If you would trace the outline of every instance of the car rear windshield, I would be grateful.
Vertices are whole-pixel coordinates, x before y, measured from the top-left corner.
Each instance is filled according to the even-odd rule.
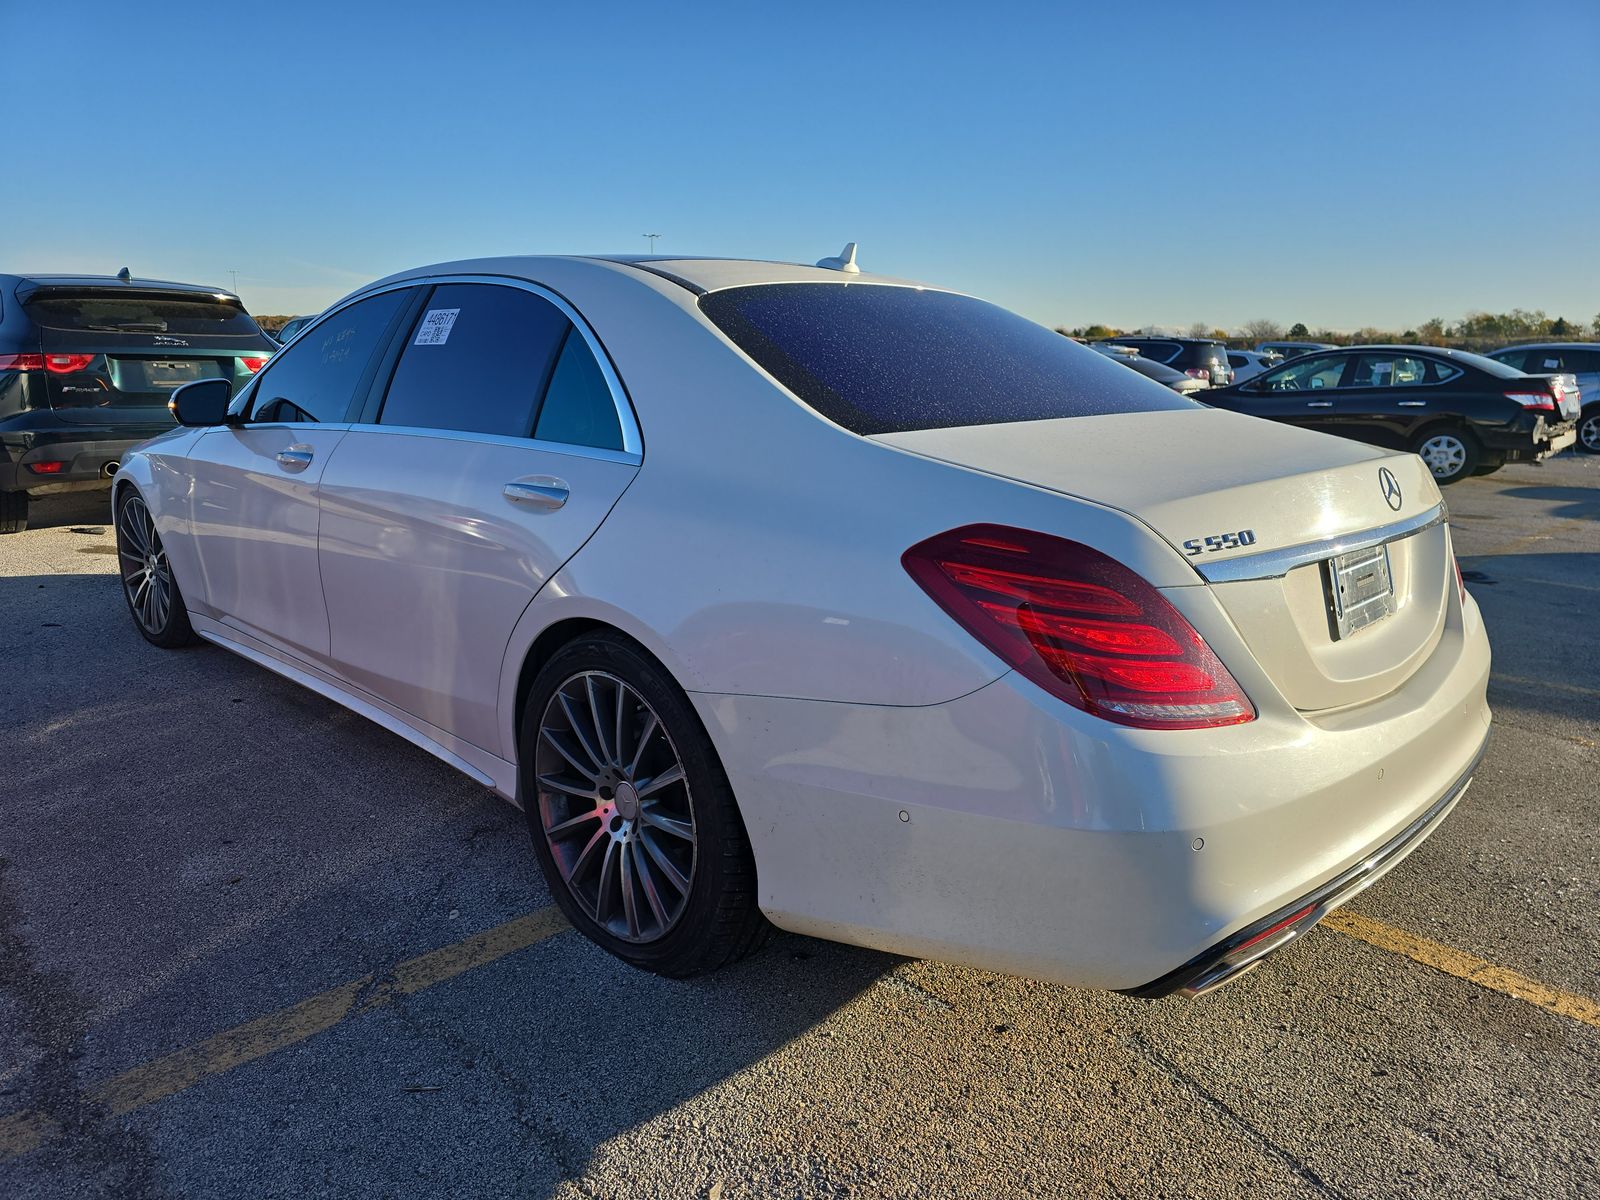
[[[256,340],[262,336],[258,326],[238,303],[205,297],[109,294],[92,292],[64,293],[36,294],[24,303],[31,320],[44,328],[58,331],[163,334],[177,336],[225,335]]]
[[[862,283],[797,283],[742,286],[701,296],[700,308],[731,340],[804,403],[833,422],[861,435],[1194,407],[1199,406],[1063,336],[997,306],[965,296],[913,287]]]

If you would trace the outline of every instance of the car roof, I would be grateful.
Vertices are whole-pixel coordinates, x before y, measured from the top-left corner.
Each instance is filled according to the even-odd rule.
[[[674,282],[697,294],[745,285],[798,282],[837,283],[871,283],[921,287],[938,291],[950,290],[910,280],[864,272],[854,273],[796,263],[728,258],[636,255],[517,255],[438,263],[402,271],[358,290],[362,292],[379,285],[438,275],[499,275],[541,282],[541,264],[587,264],[601,270],[634,269]]]
[[[1105,339],[1107,342],[1124,343],[1143,341],[1153,341],[1192,344],[1226,345],[1221,339],[1210,337],[1194,337],[1175,335],[1149,334],[1131,334],[1127,335],[1118,335]]]
[[[1543,341],[1541,342],[1522,342],[1504,346],[1492,351],[1483,352],[1489,355],[1493,355],[1515,350],[1555,349],[1566,350],[1600,350],[1600,342],[1566,341]]]

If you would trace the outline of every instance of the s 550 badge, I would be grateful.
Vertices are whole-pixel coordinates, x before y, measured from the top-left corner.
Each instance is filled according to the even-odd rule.
[[[1205,553],[1223,551],[1253,545],[1256,541],[1255,530],[1246,530],[1217,534],[1198,538],[1185,540],[1182,544],[1187,556],[1199,556]]]

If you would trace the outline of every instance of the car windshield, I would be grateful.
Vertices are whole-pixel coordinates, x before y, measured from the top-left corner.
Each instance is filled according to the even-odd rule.
[[[808,283],[753,285],[712,292],[700,298],[700,309],[739,347],[810,408],[847,429],[865,435],[1058,418],[1200,407],[1061,335],[987,302],[947,292],[882,284]]]

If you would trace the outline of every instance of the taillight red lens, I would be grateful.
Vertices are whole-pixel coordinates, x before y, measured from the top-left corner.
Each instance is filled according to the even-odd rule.
[[[95,357],[93,354],[45,354],[44,365],[48,372],[56,374],[69,374],[84,370],[88,367]]]
[[[940,534],[906,550],[901,561],[914,580],[959,624],[1012,667],[1057,698],[1103,719],[1139,728],[1186,729],[1234,725],[1252,720],[1256,714],[1247,697],[1201,636],[1156,588],[1127,567],[1088,546],[1049,535],[994,525],[971,525]]]
[[[267,357],[263,356],[259,357],[241,357],[239,361],[243,368],[248,373],[253,374],[260,370],[263,365],[267,362]]]
[[[1526,409],[1542,411],[1555,411],[1557,406],[1555,397],[1550,392],[1508,391],[1504,393],[1507,398],[1517,403]]]
[[[29,470],[36,474],[55,474],[60,473],[64,470],[66,463],[59,461],[38,461],[27,464]]]
[[[1187,368],[1184,373],[1187,377],[1198,379],[1203,379],[1210,380],[1212,373],[1210,368]]]
[[[25,354],[0,354],[0,370],[18,371],[43,370],[45,366],[43,354],[23,353]]]

